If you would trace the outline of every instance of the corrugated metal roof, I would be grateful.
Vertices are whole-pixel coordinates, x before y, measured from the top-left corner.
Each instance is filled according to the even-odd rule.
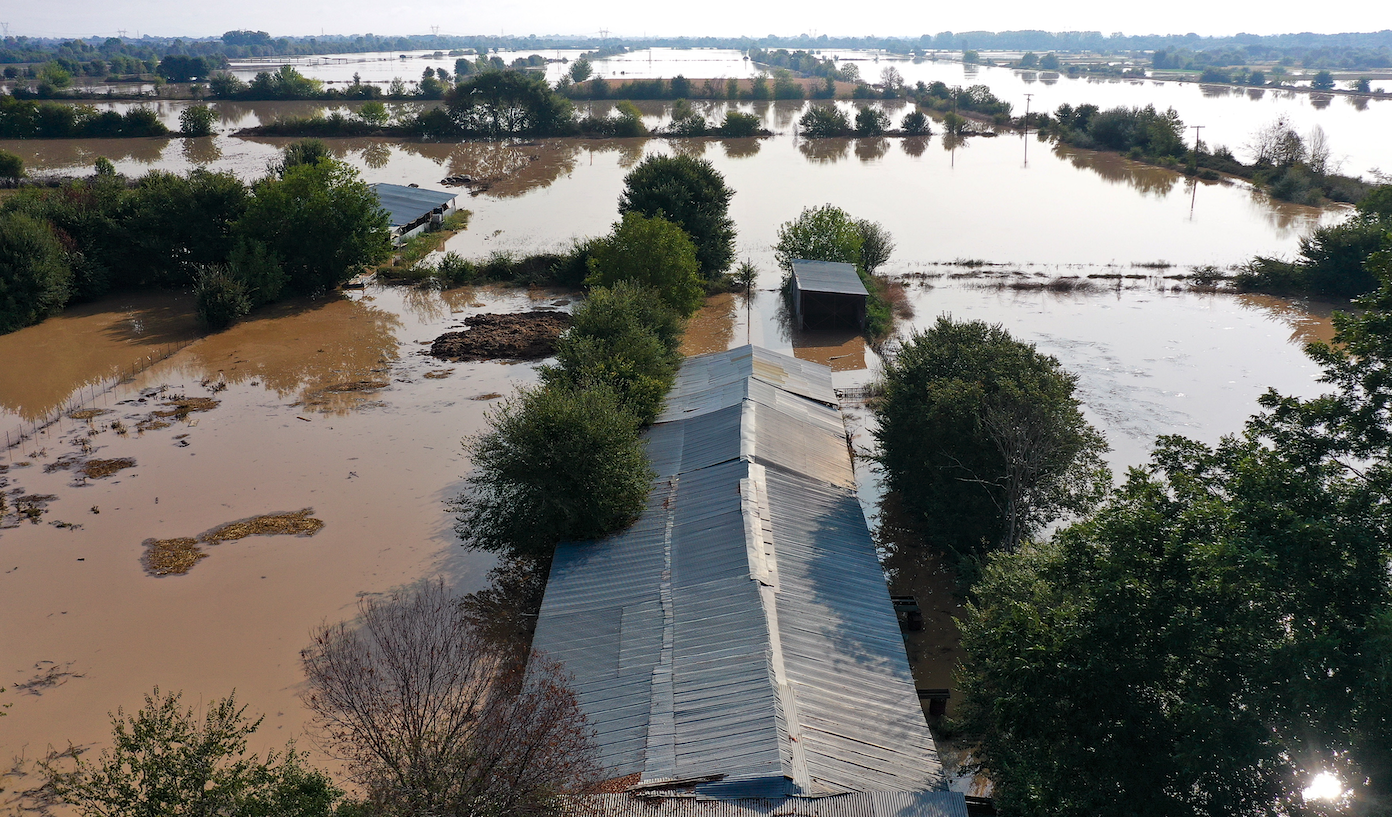
[[[388,212],[392,228],[398,228],[413,223],[438,208],[455,200],[458,194],[386,183],[378,183],[371,186],[380,200],[382,208]]]
[[[630,530],[598,542],[564,543],[556,553],[533,644],[572,672],[582,708],[597,734],[601,762],[615,777],[639,772],[644,781],[723,774],[725,779],[696,787],[701,794],[726,798],[941,789],[945,784],[910,674],[898,625],[856,492],[852,466],[827,368],[751,346],[686,361],[663,417],[647,434],[648,454],[657,474],[645,512]]]
[[[967,817],[965,796],[956,792],[875,792],[850,794],[814,799],[792,798],[713,800],[688,797],[655,798],[616,794],[570,798],[569,813],[597,817]]]
[[[853,264],[838,262],[796,260],[792,261],[793,273],[799,290],[805,292],[819,292],[850,295],[868,296],[868,293]]]

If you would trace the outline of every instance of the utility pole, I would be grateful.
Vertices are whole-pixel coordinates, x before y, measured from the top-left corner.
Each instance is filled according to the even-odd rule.
[[[431,25],[430,28],[432,32],[432,37],[438,37],[438,34],[440,27],[439,25]]]
[[[1025,93],[1026,101],[1026,110],[1024,120],[1024,163],[1027,168],[1028,162],[1028,150],[1029,122],[1030,104],[1032,100],[1033,93]]]
[[[1199,131],[1206,127],[1201,125],[1188,126],[1196,131],[1195,140],[1195,145],[1194,149],[1196,156],[1199,151],[1201,144]]]
[[[3,28],[4,36],[7,39],[9,35],[9,22],[0,22],[0,28]]]

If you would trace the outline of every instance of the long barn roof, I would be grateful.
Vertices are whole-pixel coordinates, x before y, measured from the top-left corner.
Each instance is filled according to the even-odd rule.
[[[850,792],[913,792],[945,789],[937,753],[919,706],[901,635],[856,491],[854,476],[828,368],[749,346],[687,360],[660,419],[647,433],[648,454],[658,475],[641,518],[627,531],[600,541],[567,543],[557,549],[533,645],[572,672],[582,708],[596,732],[602,763],[615,777],[638,773],[643,781],[725,775],[695,788],[702,795],[720,797],[817,796]]]
[[[371,186],[377,195],[382,207],[389,215],[390,223],[393,228],[399,228],[411,224],[427,215],[436,209],[455,200],[458,194],[387,183],[376,183]]]

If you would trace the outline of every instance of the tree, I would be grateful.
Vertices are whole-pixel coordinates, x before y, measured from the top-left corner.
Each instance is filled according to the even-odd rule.
[[[862,219],[855,222],[861,241],[860,266],[866,273],[873,274],[889,259],[895,247],[891,234],[880,223]]]
[[[557,365],[542,368],[542,381],[553,386],[577,389],[603,383],[613,390],[623,407],[646,425],[656,418],[673,383],[680,358],[678,350],[683,323],[663,302],[655,291],[626,282],[619,282],[612,288],[593,288],[584,303],[574,311],[572,327],[558,340],[556,351]]]
[[[1350,90],[1360,93],[1370,93],[1370,82],[1368,78],[1364,77],[1349,82]]]
[[[990,771],[1001,808],[1017,814],[1101,815],[1133,813],[1140,802],[1151,815],[1306,814],[1300,791],[1318,774],[1332,771],[1345,787],[1342,804],[1350,814],[1383,814],[1392,802],[1392,661],[1392,588],[1386,568],[1392,553],[1391,450],[1392,259],[1376,265],[1384,286],[1359,302],[1363,315],[1335,314],[1335,343],[1307,346],[1331,392],[1307,401],[1268,392],[1242,432],[1225,438],[1215,449],[1180,437],[1161,438],[1147,468],[1137,469],[1095,516],[1060,532],[1052,542],[991,560],[963,623],[965,715],[975,757]]]
[[[249,736],[256,732],[265,718],[249,719],[233,695],[210,703],[200,721],[192,708],[183,709],[180,693],[162,694],[156,687],[141,710],[130,716],[121,709],[111,716],[113,745],[92,763],[75,754],[71,769],[60,768],[55,760],[39,761],[39,768],[56,797],[86,817],[124,817],[128,815],[229,815],[233,817],[328,817],[341,793],[324,773],[305,765],[292,743],[281,753],[269,751],[265,760],[246,753]]]
[[[654,155],[644,160],[625,177],[625,187],[619,198],[619,213],[623,215],[632,212],[651,217],[661,217],[677,225],[689,235],[696,248],[696,255],[701,274],[712,280],[728,269],[734,258],[735,227],[728,214],[728,207],[733,191],[726,186],[724,178],[709,161],[684,155],[672,156]]]
[[[331,159],[332,154],[327,144],[319,138],[305,138],[291,143],[283,149],[281,159],[268,165],[269,170],[282,178],[290,168],[303,165],[314,165],[322,160]]]
[[[568,74],[572,81],[576,83],[580,83],[590,79],[593,73],[593,67],[589,60],[582,56],[579,58],[570,66]]]
[[[840,208],[827,204],[819,207],[804,208],[798,218],[779,226],[775,257],[780,267],[790,273],[793,260],[812,260],[842,262],[856,264],[861,262],[862,235],[856,221]]]
[[[497,71],[491,70],[465,79],[445,94],[446,106],[450,116],[463,133],[494,138],[523,135],[557,135],[571,125],[571,107],[569,102],[554,92],[539,73],[524,71]]]
[[[357,112],[358,118],[365,123],[373,126],[380,127],[384,125],[389,121],[390,115],[384,103],[376,100],[371,100],[363,103]]]
[[[860,137],[869,137],[882,135],[889,126],[890,122],[888,115],[883,112],[863,105],[857,113],[855,123],[855,134]]]
[[[1056,54],[1052,53],[1048,53],[1043,56],[1040,61],[1039,68],[1047,70],[1057,70],[1060,66],[1060,62]]]
[[[914,110],[905,116],[901,123],[901,127],[907,135],[914,136],[923,136],[931,134],[931,128],[927,117],[922,111]]]
[[[198,137],[213,135],[213,126],[216,121],[216,114],[210,106],[202,104],[188,106],[181,112],[179,118],[182,135],[188,137]]]
[[[1019,67],[1027,69],[1037,67],[1039,63],[1039,57],[1033,52],[1025,52],[1022,56],[1019,62]]]
[[[646,217],[638,212],[627,212],[615,227],[613,233],[594,248],[588,262],[589,274],[585,282],[591,286],[611,286],[621,281],[627,281],[651,288],[681,317],[689,316],[702,304],[704,295],[694,243],[681,228],[661,217]]]
[[[389,255],[391,245],[388,218],[373,190],[360,180],[355,169],[329,158],[312,163],[288,167],[281,178],[269,177],[256,183],[246,211],[235,227],[236,235],[260,242],[282,262],[288,289],[301,293],[334,288],[365,267],[381,262]]]
[[[18,156],[12,153],[0,149],[0,178],[22,178],[26,175],[23,160]]]
[[[880,78],[881,84],[885,90],[896,94],[902,91],[904,87],[904,79],[901,73],[893,66],[888,66],[881,70]]]
[[[1065,513],[1087,511],[1111,482],[1099,455],[1107,449],[1101,435],[1085,421],[1075,394],[1076,376],[1064,371],[1056,359],[1012,338],[1004,328],[979,321],[957,322],[944,315],[927,331],[913,334],[885,368],[878,386],[881,396],[876,408],[878,453],[888,489],[899,493],[929,546],[964,559],[978,558],[997,550],[1009,551]]]
[[[641,513],[651,476],[638,435],[640,420],[622,408],[618,397],[606,384],[581,389],[537,388],[521,392],[490,416],[491,431],[465,441],[474,470],[468,481],[469,491],[459,498],[456,531],[470,548],[548,559],[556,543],[565,540],[595,539],[623,529]]]
[[[301,656],[309,687],[304,698],[326,747],[348,762],[350,774],[365,790],[370,811],[385,815],[560,815],[559,794],[587,790],[598,774],[584,718],[559,666],[539,655],[528,657],[480,635],[463,605],[438,581],[432,581],[382,597],[360,600],[358,622],[320,627]]]
[[[159,76],[170,82],[187,82],[208,76],[216,61],[212,65],[203,57],[172,54],[164,57],[156,68]]]
[[[801,135],[810,138],[846,137],[852,132],[849,119],[845,113],[833,104],[826,105],[812,105],[798,120],[798,128]]]
[[[758,116],[737,111],[728,111],[718,131],[720,136],[730,138],[746,138],[758,135],[760,120]]]
[[[67,254],[48,224],[23,212],[0,212],[0,334],[11,332],[38,322],[62,309],[71,297],[72,275]]]
[[[1320,70],[1313,76],[1310,87],[1315,90],[1332,90],[1335,84],[1332,74],[1327,70]]]

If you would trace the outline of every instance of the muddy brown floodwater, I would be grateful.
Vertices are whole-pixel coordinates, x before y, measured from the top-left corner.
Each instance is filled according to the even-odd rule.
[[[258,751],[302,735],[298,654],[314,625],[350,616],[357,598],[439,574],[462,593],[478,589],[494,559],[457,546],[446,505],[458,492],[469,467],[459,440],[484,428],[485,414],[500,396],[536,379],[533,365],[487,361],[441,365],[423,353],[431,339],[473,314],[567,308],[562,293],[505,289],[424,290],[373,288],[344,297],[278,305],[227,331],[203,338],[88,401],[83,409],[0,456],[0,489],[10,501],[0,534],[0,685],[11,708],[0,732],[0,756],[41,756],[52,746],[100,744],[108,733],[106,712],[137,705],[152,686],[185,691],[191,704],[231,692],[268,718],[257,738]],[[177,299],[152,296],[101,312],[85,310],[0,338],[0,359],[12,361],[34,348],[74,386],[124,367],[140,347],[127,333],[134,306],[170,317],[165,330],[186,341],[194,335]],[[184,575],[151,575],[142,561],[148,541],[196,538],[204,556]],[[57,374],[33,389],[6,366],[3,397],[10,421],[64,399]],[[134,461],[95,480],[81,473],[84,462]],[[311,509],[301,524],[252,518]],[[15,500],[36,496],[31,515],[17,515]],[[244,533],[314,533],[310,536],[248,535]],[[179,401],[205,410],[178,413]]]

